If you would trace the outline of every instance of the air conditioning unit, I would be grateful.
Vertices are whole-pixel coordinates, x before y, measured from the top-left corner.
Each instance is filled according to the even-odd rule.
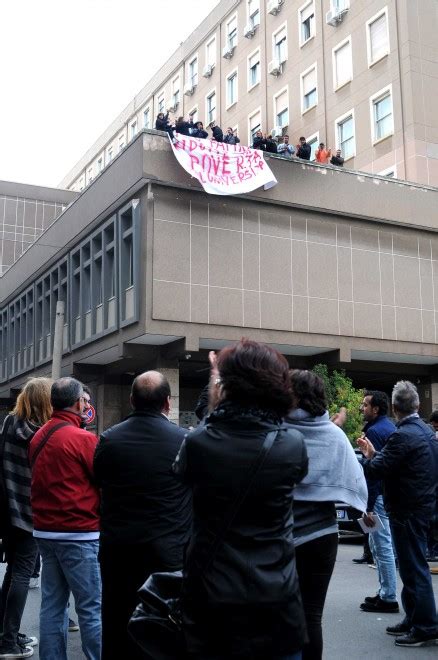
[[[177,101],[176,103],[168,108],[168,111],[171,113],[175,113],[179,105],[179,104]]]
[[[202,75],[207,78],[211,76],[213,72],[213,65],[209,64],[207,64],[203,69]]]
[[[254,26],[250,24],[247,24],[244,28],[244,29],[243,33],[245,38],[252,38],[255,34],[257,26]]]
[[[187,83],[184,87],[184,95],[189,96],[193,95],[195,87],[190,83]]]
[[[233,56],[234,50],[235,47],[229,42],[231,41],[227,41],[227,43],[223,49],[222,54],[222,55],[225,59],[229,59]]]
[[[347,8],[334,8],[328,11],[326,15],[326,23],[331,26],[335,27],[342,22],[344,16],[348,10]]]
[[[277,15],[279,12],[284,1],[285,0],[268,0],[267,7],[267,13],[268,13],[272,15]]]
[[[274,137],[281,137],[283,134],[283,130],[281,126],[275,126],[271,131],[271,136]]]
[[[279,76],[282,72],[282,66],[281,62],[277,59],[275,59],[268,63],[268,73],[274,76]]]

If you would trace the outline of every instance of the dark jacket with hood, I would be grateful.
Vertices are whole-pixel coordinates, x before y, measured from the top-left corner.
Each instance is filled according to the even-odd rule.
[[[31,472],[28,455],[29,444],[39,427],[28,420],[21,420],[10,414],[4,421],[3,430],[3,458],[2,465],[4,482],[8,506],[10,524],[32,534],[33,528],[31,502]]]
[[[241,642],[251,645],[243,650],[251,657],[268,657],[299,651],[305,640],[305,630],[296,569],[293,536],[293,487],[307,474],[307,455],[302,435],[296,431],[288,431],[275,414],[236,406],[224,401],[205,419],[205,424],[187,436],[173,468],[193,489],[194,530],[186,552],[184,589],[186,626],[189,651],[199,653],[201,657],[211,649],[227,658],[235,642],[236,626]],[[209,562],[212,543],[223,531],[224,521],[260,451],[267,434],[273,430],[278,432],[276,439],[228,530],[213,559]],[[239,617],[244,617],[243,627],[238,626]],[[216,614],[209,617],[210,605]]]

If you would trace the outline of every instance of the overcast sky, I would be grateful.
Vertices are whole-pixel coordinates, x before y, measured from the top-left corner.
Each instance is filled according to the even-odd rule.
[[[1,134],[0,151],[0,180],[56,186],[98,137],[182,42],[220,0],[0,0],[0,56],[1,68],[0,121]]]

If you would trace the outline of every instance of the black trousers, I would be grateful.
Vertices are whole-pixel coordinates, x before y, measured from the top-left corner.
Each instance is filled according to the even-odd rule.
[[[0,603],[0,627],[3,632],[2,647],[8,649],[16,644],[22,617],[28,594],[29,581],[34,569],[37,553],[37,544],[31,532],[27,532],[13,526],[7,536],[3,541],[5,545],[7,566],[2,585]]]
[[[322,625],[322,616],[327,592],[337,556],[338,538],[337,533],[326,535],[296,547],[296,563],[309,640],[308,644],[303,647],[302,654],[302,660],[321,660],[323,648]]]
[[[164,565],[163,560],[155,556],[143,545],[117,545],[105,543],[101,543],[99,553],[99,560],[101,569],[102,593],[102,660],[140,660],[144,657],[138,646],[131,639],[127,631],[127,625],[132,614],[139,601],[137,592],[152,572],[177,570],[177,568]]]

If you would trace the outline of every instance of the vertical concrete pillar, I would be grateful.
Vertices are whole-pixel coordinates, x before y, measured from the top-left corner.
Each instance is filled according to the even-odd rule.
[[[99,434],[111,426],[120,422],[123,418],[122,393],[122,389],[120,383],[111,383],[103,382],[98,384],[97,389],[97,395],[98,429]]]
[[[432,382],[431,385],[431,412],[435,410],[438,410],[438,382]]]
[[[168,380],[170,385],[171,393],[171,401],[170,420],[175,423],[179,425],[179,396],[180,392],[179,387],[179,368],[159,368],[159,370]]]

